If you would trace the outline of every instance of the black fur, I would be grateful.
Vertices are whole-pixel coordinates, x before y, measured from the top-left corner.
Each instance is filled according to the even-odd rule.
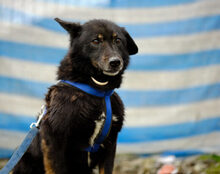
[[[50,87],[45,99],[47,108],[47,113],[44,117],[40,125],[40,129],[39,133],[32,143],[28,150],[14,169],[13,174],[40,174],[44,173],[51,174],[91,174],[93,169],[98,165],[100,169],[100,173],[105,174],[112,174],[117,136],[122,127],[124,116],[124,105],[119,97],[115,92],[111,97],[112,111],[114,116],[116,116],[116,121],[112,121],[112,124],[110,132],[97,153],[91,153],[91,165],[88,164],[88,153],[84,149],[89,146],[89,140],[93,133],[95,128],[95,120],[98,120],[100,115],[105,111],[105,105],[104,98],[96,97],[85,93],[76,88],[63,83],[59,83]],[[68,80],[87,84],[99,90],[104,91],[119,88],[122,81],[122,76],[129,63],[129,55],[136,54],[138,50],[136,45],[126,30],[107,20],[92,20],[82,25],[76,23],[66,22],[57,18],[55,19],[70,35],[70,47],[67,54],[59,66],[57,79]],[[105,85],[98,85],[90,78],[92,77],[101,82],[109,82]],[[116,73],[114,76],[104,75],[104,71],[111,73]],[[117,62],[110,61],[115,59]]]

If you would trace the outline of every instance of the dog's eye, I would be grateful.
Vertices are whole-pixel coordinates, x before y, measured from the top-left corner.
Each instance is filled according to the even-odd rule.
[[[92,42],[93,44],[97,45],[101,42],[97,39],[94,39]]]
[[[120,38],[116,38],[115,41],[116,44],[120,44],[121,43],[121,39]]]

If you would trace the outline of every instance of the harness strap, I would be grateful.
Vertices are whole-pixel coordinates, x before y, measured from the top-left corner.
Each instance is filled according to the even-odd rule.
[[[112,112],[111,105],[110,96],[107,96],[105,97],[106,109],[107,107],[106,112],[106,120],[104,126],[100,135],[95,141],[94,145],[87,148],[85,150],[89,152],[97,152],[100,146],[107,136],[110,130],[111,126],[112,116]]]
[[[89,147],[85,149],[85,151],[92,152],[97,152],[100,146],[107,136],[109,132],[111,127],[112,117],[112,113],[111,102],[110,98],[114,91],[115,90],[110,90],[105,92],[103,91],[99,91],[95,89],[88,85],[74,82],[69,81],[65,80],[61,80],[61,82],[66,83],[75,87],[89,94],[99,97],[105,97],[106,113],[106,118],[104,126],[100,135],[95,140],[95,142],[93,146],[89,146]]]
[[[104,91],[100,91],[95,89],[88,85],[76,82],[72,82],[67,80],[61,80],[58,82],[61,82],[66,83],[75,87],[87,93],[98,97],[102,97],[111,96],[113,94],[114,90]]]

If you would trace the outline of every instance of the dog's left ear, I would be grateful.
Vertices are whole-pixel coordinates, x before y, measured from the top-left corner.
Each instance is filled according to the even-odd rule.
[[[136,44],[132,38],[127,31],[123,28],[122,27],[122,31],[126,38],[127,42],[127,48],[129,55],[133,55],[137,53],[138,52],[138,48]]]
[[[75,23],[64,21],[58,18],[55,18],[55,22],[56,21],[67,31],[68,31],[69,34],[73,37],[74,37],[78,34],[81,29],[81,25],[79,23]]]

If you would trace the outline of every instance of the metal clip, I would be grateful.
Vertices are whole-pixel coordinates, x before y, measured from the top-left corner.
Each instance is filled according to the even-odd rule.
[[[43,117],[46,113],[47,109],[46,111],[46,106],[44,105],[42,105],[40,114],[38,118],[37,122],[35,122],[31,123],[30,128],[37,127],[38,128],[41,121]]]

